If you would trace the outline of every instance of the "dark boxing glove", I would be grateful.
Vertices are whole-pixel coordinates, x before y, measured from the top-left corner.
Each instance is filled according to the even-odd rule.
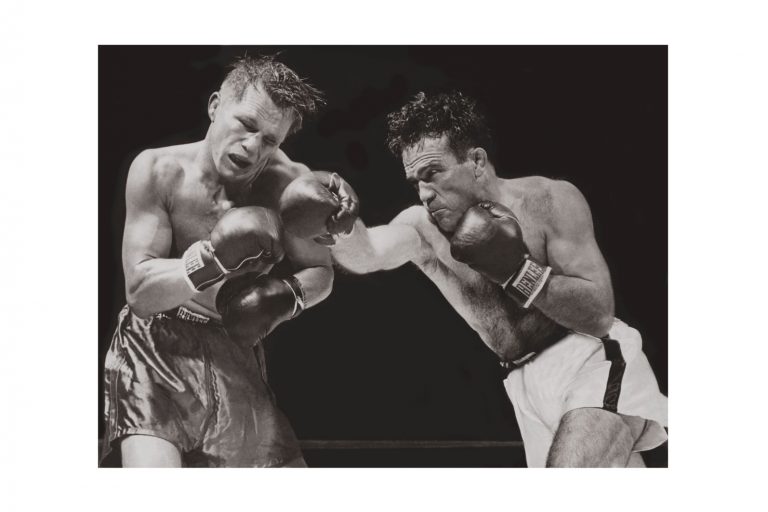
[[[551,271],[550,267],[544,266],[531,259],[519,222],[511,210],[502,205],[487,200],[468,209],[460,220],[450,241],[452,258],[466,264],[492,281],[502,286],[506,294],[514,299],[524,308],[529,307],[544,285]]]
[[[282,226],[279,216],[274,212],[265,208],[251,206],[231,209],[224,214],[212,230],[209,240],[202,240],[194,243],[187,249],[182,257],[184,264],[188,284],[196,291],[203,290],[224,278],[225,275],[239,270],[260,273],[268,270],[270,266],[280,261],[284,255],[282,239]]]
[[[255,345],[262,340],[280,324],[297,316],[304,309],[305,303],[303,291],[297,279],[293,276],[283,279],[267,275],[250,273],[228,279],[219,290],[216,299],[216,307],[221,315],[223,325],[228,334],[235,342],[245,345]]]
[[[280,214],[286,230],[301,238],[310,239],[325,245],[333,245],[337,239],[350,234],[358,215],[359,203],[357,196],[352,187],[337,174],[324,171],[314,171],[311,175],[303,176],[290,183],[283,192],[280,202]]]

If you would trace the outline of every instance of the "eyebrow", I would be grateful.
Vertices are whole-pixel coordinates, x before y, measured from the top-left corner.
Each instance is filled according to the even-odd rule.
[[[441,163],[436,161],[430,161],[418,169],[415,173],[409,176],[406,176],[406,181],[410,184],[415,186],[423,175],[428,172],[434,168],[442,168]]]

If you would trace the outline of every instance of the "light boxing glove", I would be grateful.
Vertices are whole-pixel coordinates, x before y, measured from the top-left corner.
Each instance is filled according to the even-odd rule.
[[[209,240],[203,240],[193,243],[184,253],[182,257],[187,282],[194,291],[201,291],[223,279],[225,275],[237,271],[262,273],[282,259],[284,255],[282,227],[279,216],[271,210],[262,207],[250,206],[231,209],[224,214],[212,230]]]

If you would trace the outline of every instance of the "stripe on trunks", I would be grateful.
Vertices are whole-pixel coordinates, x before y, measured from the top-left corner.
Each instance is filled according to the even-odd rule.
[[[603,345],[607,359],[611,361],[611,365],[608,376],[604,398],[603,409],[616,413],[619,398],[621,390],[621,385],[626,364],[621,352],[620,345],[616,340],[607,337],[602,339]]]

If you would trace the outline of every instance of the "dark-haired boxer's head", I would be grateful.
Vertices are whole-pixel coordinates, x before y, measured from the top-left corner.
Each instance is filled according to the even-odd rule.
[[[388,116],[388,128],[387,143],[390,151],[399,159],[405,149],[426,138],[439,138],[445,134],[449,147],[459,161],[466,161],[468,149],[480,147],[490,153],[492,145],[492,138],[487,122],[476,101],[457,91],[449,93],[443,93],[428,95],[423,92],[418,93],[413,100]]]
[[[475,102],[458,92],[430,96],[420,93],[398,111],[389,115],[388,146],[393,153],[402,159],[407,180],[417,189],[420,200],[442,231],[449,233],[453,231],[464,212],[471,206],[488,197],[489,179],[496,177],[486,149],[491,143],[490,133],[485,121]]]

